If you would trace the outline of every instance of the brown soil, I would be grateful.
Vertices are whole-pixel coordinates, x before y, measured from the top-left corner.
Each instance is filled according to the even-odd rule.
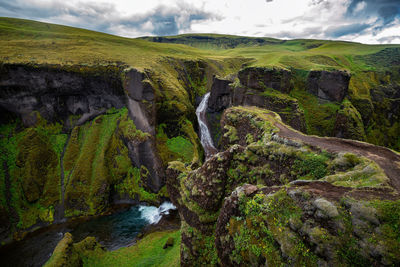
[[[400,192],[400,155],[387,148],[352,140],[329,137],[321,137],[304,135],[289,128],[282,123],[276,122],[274,125],[280,129],[279,136],[293,140],[299,140],[308,145],[320,148],[332,153],[349,152],[363,156],[374,161],[382,168],[389,179],[392,187],[398,192]],[[384,195],[388,193],[378,191],[374,189],[375,190],[355,190],[358,192],[354,195],[362,196],[365,191],[366,196],[371,194],[371,191],[378,195]]]

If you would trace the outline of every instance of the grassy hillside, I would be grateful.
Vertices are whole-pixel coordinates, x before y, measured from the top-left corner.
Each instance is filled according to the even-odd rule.
[[[382,118],[395,103],[391,101],[373,103],[370,90],[382,91],[381,84],[389,85],[389,91],[399,83],[400,45],[368,45],[357,43],[338,41],[297,39],[299,40],[284,40],[212,34],[189,34],[165,37],[145,37],[137,39],[125,38],[77,28],[12,18],[0,18],[0,63],[25,63],[75,65],[110,65],[129,66],[142,70],[151,70],[154,80],[158,80],[156,88],[163,88],[159,94],[180,104],[172,107],[186,113],[190,104],[184,96],[187,85],[182,86],[177,69],[187,73],[188,64],[182,62],[201,62],[206,68],[207,80],[189,81],[200,95],[210,88],[212,74],[223,76],[236,72],[245,65],[272,68],[282,68],[291,70],[295,77],[293,97],[299,100],[301,107],[305,111],[308,133],[320,135],[330,135],[336,113],[342,103],[320,103],[305,91],[305,81],[310,70],[347,70],[351,75],[348,94],[352,104],[359,112],[363,120],[368,142],[400,149],[400,141],[395,137],[400,127],[393,124],[393,118]],[[189,73],[195,72],[199,69],[198,63],[190,63]]]
[[[141,37],[140,39],[161,43],[166,43],[183,44],[203,49],[228,49],[240,47],[261,46],[261,45],[276,44],[284,43],[286,41],[277,39],[265,37],[248,37],[231,35],[211,34],[184,34],[176,36],[154,37]]]
[[[216,60],[237,57],[243,57],[255,60],[251,64],[259,66],[292,67],[306,69],[330,69],[367,70],[374,68],[368,64],[371,57],[358,57],[374,54],[386,49],[400,48],[400,45],[367,45],[356,43],[337,41],[315,40],[291,40],[287,41],[269,38],[258,38],[224,35],[201,34],[195,35],[183,35],[167,37],[150,37],[135,39],[121,37],[72,27],[11,18],[0,18],[0,60],[8,62],[28,62],[58,64],[85,64],[120,62],[140,69],[156,63],[163,57],[175,57],[183,59],[212,59]],[[177,44],[187,44],[203,48],[227,48],[236,47],[233,49],[197,49],[189,46]],[[157,43],[145,41],[169,40],[175,44]]]
[[[391,100],[383,101],[372,98],[371,91],[378,91],[386,97],[387,93],[400,84],[399,64],[400,60],[400,45],[368,45],[357,43],[338,41],[297,39],[299,40],[286,40],[210,34],[189,34],[166,37],[147,37],[137,39],[125,38],[77,28],[12,18],[0,18],[0,63],[15,63],[73,65],[116,65],[124,67],[131,67],[152,72],[152,85],[159,90],[157,95],[168,100],[168,110],[177,110],[183,113],[192,112],[195,95],[200,95],[210,88],[212,75],[216,74],[222,76],[235,73],[245,65],[269,68],[281,68],[291,70],[294,75],[294,91],[289,94],[297,100],[305,112],[308,134],[331,135],[337,113],[342,103],[321,103],[305,90],[308,73],[312,70],[347,70],[351,75],[348,95],[352,104],[363,119],[367,141],[377,144],[400,149],[400,141],[396,136],[400,129],[400,125],[394,123],[393,117],[387,117],[392,106],[396,106],[396,101]],[[197,75],[189,78],[184,85],[178,71]],[[187,96],[188,85],[196,94]],[[205,68],[205,74],[198,75],[199,68]]]

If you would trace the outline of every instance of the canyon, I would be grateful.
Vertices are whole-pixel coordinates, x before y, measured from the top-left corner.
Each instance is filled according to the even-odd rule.
[[[180,218],[180,265],[195,266],[200,264],[228,266],[291,265],[319,266],[352,265],[357,262],[372,265],[396,265],[400,263],[399,221],[400,155],[400,67],[395,59],[400,57],[399,46],[371,46],[353,43],[310,40],[283,40],[244,38],[232,40],[225,36],[202,38],[179,36],[166,41],[162,38],[128,39],[67,27],[13,19],[1,19],[2,23],[14,27],[16,34],[0,41],[0,46],[5,48],[0,54],[0,162],[0,241],[4,244],[23,239],[29,233],[59,223],[106,214],[117,205],[159,205],[168,199],[177,207]],[[104,252],[95,240],[78,241],[66,234],[55,250],[49,263],[55,266],[70,252],[76,266],[97,260]],[[15,38],[25,42],[31,38],[24,28],[35,32],[39,38],[29,49],[15,43]],[[83,39],[87,43],[73,53],[60,51],[64,44],[79,46]],[[200,49],[176,44],[195,45],[206,40],[212,48]],[[48,43],[48,35],[61,36],[54,44]],[[49,53],[43,54],[43,44],[49,45]],[[71,36],[62,36],[66,30],[72,31]],[[338,48],[347,46],[346,55]],[[105,45],[104,49],[92,40]],[[58,58],[62,54],[68,61]]]

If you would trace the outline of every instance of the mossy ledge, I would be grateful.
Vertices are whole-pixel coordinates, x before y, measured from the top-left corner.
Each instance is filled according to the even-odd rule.
[[[261,108],[240,106],[227,109],[221,118],[222,138],[221,144],[224,150],[208,160],[197,170],[177,162],[170,163],[167,173],[167,186],[172,200],[178,208],[182,219],[181,236],[181,265],[188,266],[203,264],[228,266],[247,265],[262,266],[266,264],[277,265],[313,266],[317,264],[332,266],[339,262],[345,266],[352,266],[357,263],[368,264],[398,265],[400,261],[397,227],[400,214],[399,209],[398,176],[391,175],[387,167],[359,154],[360,150],[341,147],[331,138],[321,138],[324,142],[313,142],[306,136],[284,125],[278,114]],[[400,155],[390,151],[396,161],[400,162]],[[391,167],[397,166],[396,173],[400,173],[395,161]],[[389,209],[394,217],[387,218]],[[337,147],[340,152],[336,152],[330,145]],[[290,133],[295,133],[289,138]]]

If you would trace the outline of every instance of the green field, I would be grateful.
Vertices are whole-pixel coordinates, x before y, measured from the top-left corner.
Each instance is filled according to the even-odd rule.
[[[94,266],[98,267],[103,266],[156,266],[160,266],[171,267],[180,266],[180,231],[166,231],[162,232],[158,232],[152,233],[139,240],[136,245],[119,249],[114,251],[108,251],[104,253],[91,253],[84,261],[84,266]],[[163,249],[164,244],[166,243],[168,239],[173,240],[173,246]]]
[[[144,68],[159,64],[159,60],[164,57],[175,57],[183,59],[205,59],[221,61],[231,58],[243,57],[252,60],[251,65],[309,69],[347,69],[352,71],[373,69],[361,58],[357,57],[376,53],[386,48],[400,48],[400,45],[367,45],[356,43],[337,41],[311,40],[292,40],[286,41],[267,38],[267,45],[257,45],[248,37],[217,35],[199,35],[213,37],[207,42],[203,41],[200,49],[185,45],[160,43],[155,43],[139,39],[125,38],[107,34],[76,28],[27,20],[8,18],[0,18],[0,60],[4,62],[23,62],[57,64],[107,64],[120,62],[138,68]],[[230,42],[234,42],[239,38],[246,43],[233,49],[222,49]],[[172,37],[175,41],[195,45],[196,43],[186,41],[187,35]]]

